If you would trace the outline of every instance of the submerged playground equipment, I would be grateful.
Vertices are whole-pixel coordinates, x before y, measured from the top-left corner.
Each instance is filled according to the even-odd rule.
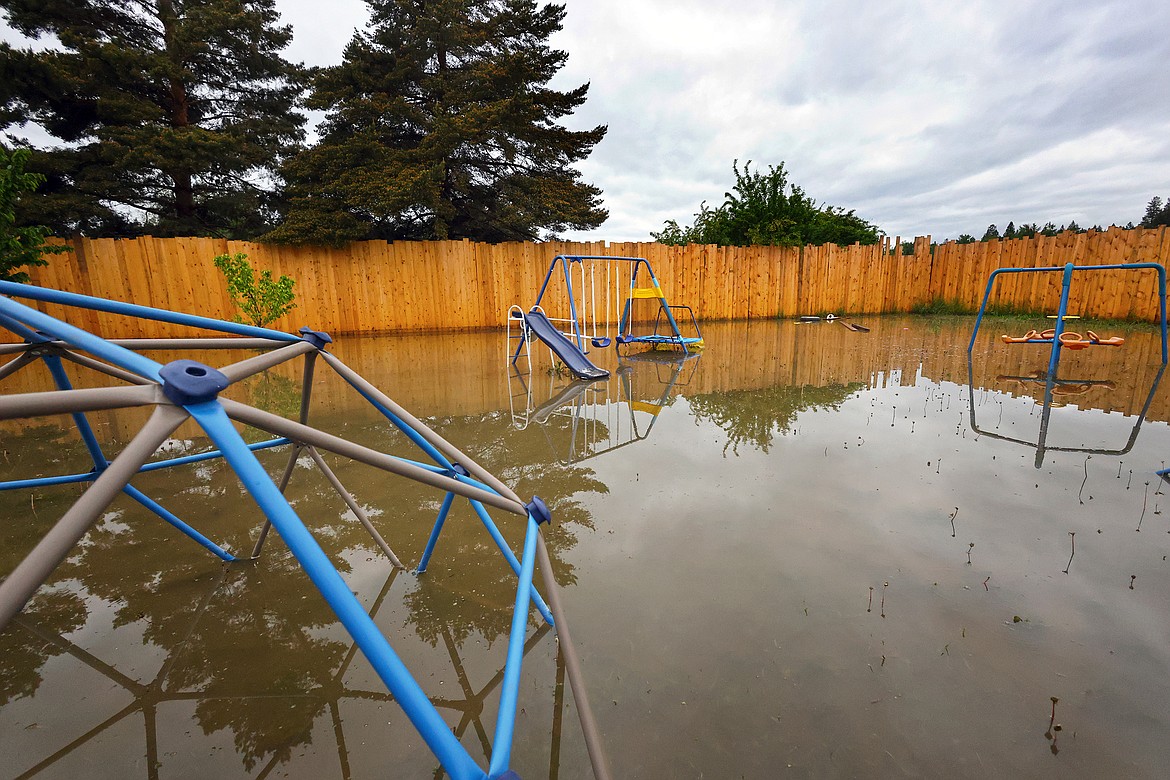
[[[517,777],[509,768],[529,610],[534,606],[557,633],[595,777],[610,777],[540,527],[552,517],[539,496],[525,502],[506,485],[328,352],[330,335],[305,328],[296,334],[8,282],[0,282],[0,325],[22,341],[0,344],[0,355],[16,355],[0,367],[0,380],[40,360],[47,366],[57,390],[0,396],[0,420],[70,414],[94,465],[89,472],[0,483],[0,491],[87,482],[93,483],[0,584],[0,630],[7,626],[119,494],[125,493],[226,562],[249,561],[260,555],[267,532],[274,527],[444,769],[454,779]],[[481,769],[460,742],[283,495],[298,458],[307,453],[397,568],[403,566],[317,451],[324,450],[430,486],[446,494],[417,569],[424,573],[455,497],[466,498],[518,578],[517,589],[489,766]],[[238,558],[130,484],[135,474],[223,457],[267,518],[250,558]],[[431,460],[431,464],[388,455],[309,426],[312,381],[318,358],[335,371]],[[170,323],[230,335],[217,338],[108,340],[19,302],[16,298]],[[304,356],[304,367],[300,414],[296,422],[220,396],[229,386],[279,364]],[[92,411],[153,406],[149,420],[115,458],[109,460],[86,415]],[[209,350],[242,348],[270,351],[217,369],[187,358],[162,365],[141,353],[150,349]],[[188,418],[200,425],[217,449],[191,456],[151,460],[163,443]],[[520,558],[509,548],[486,507],[524,518],[526,531]],[[64,360],[125,382],[113,387],[74,388],[64,368]],[[283,446],[292,448],[280,480],[274,482],[257,459],[254,451]],[[275,438],[247,445],[232,421],[271,433]],[[542,600],[533,580],[538,560],[549,603]]]
[[[587,356],[588,348],[620,347],[637,344],[666,349],[681,349],[686,355],[702,347],[702,335],[690,306],[669,304],[646,258],[583,255],[557,255],[550,264],[534,304],[527,311],[514,304],[507,314],[507,333],[510,361],[514,366],[533,338],[543,341],[568,369],[581,380],[604,379],[610,372],[595,365]],[[683,335],[676,314],[685,314],[693,335]],[[516,335],[511,331],[515,323],[519,327]],[[649,305],[651,311],[644,311],[643,302]],[[545,308],[551,308],[555,313],[550,316]]]
[[[1036,447],[1035,468],[1041,468],[1046,451],[1082,452],[1092,454],[1124,454],[1131,449],[1152,402],[1168,361],[1166,306],[1166,270],[1160,263],[1141,263],[1079,266],[1069,263],[1063,266],[1031,268],[1003,267],[991,272],[968,348],[968,375],[970,407],[970,426],[977,434]],[[1162,366],[1152,384],[1144,406],[1125,445],[1115,450],[1047,446],[1047,436],[1055,397],[1079,388],[1097,384],[1091,381],[1059,378],[1058,371],[1062,348],[1077,349],[1100,346],[1119,346],[1125,342],[1121,339],[1102,339],[1090,331],[1088,340],[1065,330],[1065,322],[1071,318],[1067,311],[1073,276],[1076,271],[1098,272],[1108,270],[1153,270],[1157,271],[1162,345]],[[993,433],[977,426],[975,417],[972,351],[997,276],[1006,273],[1062,273],[1061,297],[1054,327],[1040,332],[1033,330],[1018,338],[1002,337],[1006,344],[1049,344],[1050,348],[1048,369],[1032,376],[1002,377],[1014,381],[1033,382],[1044,387],[1038,441],[1030,442]],[[1156,472],[1163,476],[1169,470]]]

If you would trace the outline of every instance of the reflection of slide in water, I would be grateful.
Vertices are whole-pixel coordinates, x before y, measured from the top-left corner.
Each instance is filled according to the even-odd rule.
[[[1108,449],[1077,447],[1049,447],[1047,441],[1052,406],[1062,406],[1059,397],[1070,395],[1069,390],[1080,391],[1098,387],[1114,389],[1114,382],[1107,380],[1061,380],[1055,372],[1037,371],[1029,375],[1016,376],[998,375],[997,380],[1007,380],[1036,385],[1044,389],[1041,401],[1042,411],[1037,441],[1033,442],[984,430],[977,425],[975,413],[975,391],[973,361],[968,353],[968,387],[970,428],[979,435],[1036,448],[1035,468],[1041,469],[1046,452],[1079,452],[1088,454],[1121,455],[1130,451],[1135,443],[1141,426],[1145,420],[1166,367],[1161,365],[1150,387],[1145,403],[1136,419],[1134,426],[1125,445],[1119,449]]]
[[[541,427],[557,460],[563,464],[575,463],[624,447],[648,437],[660,414],[680,387],[687,384],[697,368],[700,352],[682,356],[677,353],[648,352],[619,357],[620,366],[609,382],[577,380],[567,385],[548,388],[548,399],[538,403],[533,397],[533,389],[514,366],[509,371],[509,382],[513,401],[512,416],[514,426],[524,430],[532,421]],[[521,410],[515,402],[521,398],[525,400]],[[610,386],[615,378],[617,387]]]
[[[23,778],[38,775],[92,744],[96,751],[105,749],[103,734],[107,740],[111,729],[134,714],[143,716],[147,778],[156,778],[164,764],[159,754],[158,709],[168,703],[231,699],[240,702],[251,700],[268,701],[285,698],[291,701],[313,700],[328,708],[343,779],[350,777],[350,750],[346,743],[341,707],[344,700],[393,702],[393,696],[385,692],[348,688],[344,680],[359,650],[356,643],[351,644],[338,668],[317,686],[293,693],[245,693],[172,690],[166,682],[214,598],[224,585],[231,571],[226,567],[205,595],[194,614],[185,639],[167,657],[151,680],[141,683],[83,647],[19,614],[11,624],[81,663],[126,692],[132,701],[18,775]],[[434,707],[460,713],[460,721],[452,732],[460,741],[469,727],[474,726],[485,759],[489,759],[493,750],[481,717],[488,699],[495,694],[505,676],[501,667],[478,691],[473,687],[449,628],[442,626],[442,638],[464,698],[432,696],[430,700]],[[564,661],[558,643],[551,738],[551,777],[559,770],[561,733],[564,707]],[[401,570],[392,569],[368,612],[371,618],[377,615]],[[255,776],[267,777],[291,756],[276,749]],[[542,622],[523,644],[524,657],[552,630],[550,625]],[[441,766],[434,776],[444,775]],[[279,744],[281,739],[273,739],[270,744]],[[279,718],[273,726],[282,727]]]

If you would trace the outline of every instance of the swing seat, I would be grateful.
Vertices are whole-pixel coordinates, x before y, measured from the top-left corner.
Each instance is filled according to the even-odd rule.
[[[1086,333],[1090,342],[1095,345],[1106,346],[1120,346],[1124,344],[1125,340],[1123,337],[1102,338],[1089,329]]]
[[[600,337],[591,339],[591,343],[593,347],[598,348],[604,348],[610,346],[612,340],[608,337]]]
[[[1083,349],[1091,346],[1093,342],[1082,338],[1081,334],[1073,331],[1066,331],[1060,334],[1059,340],[1062,347],[1075,350],[1079,349]]]
[[[1033,330],[1029,330],[1026,334],[1020,337],[1013,337],[1006,334],[1002,335],[1003,342],[1007,344],[1018,343],[1026,343],[1032,340],[1041,338],[1040,334]]]

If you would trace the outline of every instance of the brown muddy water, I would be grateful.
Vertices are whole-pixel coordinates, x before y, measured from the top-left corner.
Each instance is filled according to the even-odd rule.
[[[827,324],[710,324],[703,357],[677,364],[661,358],[606,363],[615,376],[593,387],[574,386],[539,354],[529,377],[508,375],[502,334],[339,339],[334,352],[527,497],[539,493],[554,509],[549,545],[607,751],[616,777],[1161,777],[1170,763],[1170,491],[1155,474],[1170,458],[1170,405],[1154,332],[1131,332],[1125,347],[1064,352],[1054,402],[1044,414],[1045,347],[1000,345],[1001,323],[985,326],[968,371],[966,345],[973,320],[871,319],[866,334]],[[0,639],[0,775],[47,777],[416,777],[441,775],[434,760],[277,537],[257,564],[225,565],[128,499],[119,499]],[[293,476],[289,498],[473,757],[486,767],[515,585],[470,508],[456,505],[427,574],[397,573],[307,459]],[[532,612],[512,765],[524,777],[589,777],[588,761],[553,636]],[[238,554],[250,551],[261,517],[223,462],[213,461],[136,477],[135,485]],[[443,497],[425,488],[325,456],[401,559],[416,565]],[[2,428],[4,479],[87,470],[85,452],[65,417]],[[81,490],[67,486],[0,494],[0,573],[9,572]],[[328,371],[319,368],[311,418],[318,426],[394,453],[413,455],[407,443]],[[287,365],[232,392],[278,413],[296,415],[299,367]],[[137,411],[93,416],[102,440],[124,444],[145,418]],[[9,392],[46,388],[47,371],[35,366],[6,381]],[[183,427],[168,447],[177,454],[208,447],[195,428]],[[523,530],[502,512],[496,517],[514,546]],[[274,473],[287,456],[277,449],[260,457]]]

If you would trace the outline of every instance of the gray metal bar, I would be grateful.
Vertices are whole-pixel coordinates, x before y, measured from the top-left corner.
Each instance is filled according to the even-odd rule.
[[[295,442],[278,485],[278,490],[283,494],[290,480],[300,453],[304,449],[304,445]],[[249,560],[255,560],[259,558],[271,527],[271,521],[267,517],[258,537]]]
[[[12,572],[0,585],[0,631],[16,615],[80,539],[85,535],[98,517],[158,448],[188,416],[184,408],[160,404],[136,436]],[[136,391],[140,388],[127,388]]]
[[[117,367],[79,353],[61,348],[56,351],[60,356],[77,364],[133,384],[142,385],[153,384],[150,380]]]
[[[13,374],[25,366],[35,361],[35,357],[25,352],[17,356],[17,357],[0,367],[0,381]]]
[[[158,404],[170,404],[162,392],[161,386],[153,383],[148,386],[94,388],[17,394],[0,396],[0,420],[55,414],[66,414]]]
[[[287,345],[288,341],[250,337],[210,337],[202,338],[108,339],[112,343],[136,350],[199,349],[255,349],[276,348]]]
[[[529,513],[522,503],[427,470],[380,452],[315,429],[222,397],[218,400],[231,419],[305,444],[314,446],[423,483],[493,506],[526,518]]]
[[[332,354],[327,352],[321,352],[321,357],[342,376],[380,403],[409,425],[451,460],[457,462],[468,470],[470,474],[483,483],[490,486],[502,496],[522,505],[524,503],[514,491],[464,453],[420,421],[373,385],[359,375]]]
[[[307,448],[309,454],[334,489],[345,502],[377,544],[397,568],[407,569],[402,563],[372,524],[364,510],[357,503],[314,447],[311,446]]]
[[[546,598],[554,617],[556,630],[564,656],[564,660],[589,757],[596,780],[611,780],[612,776],[589,701],[578,656],[570,635],[568,622],[561,605],[558,585],[553,574],[551,562],[542,534],[537,535],[537,560],[546,588]]]
[[[26,342],[20,342],[18,343],[6,343],[0,344],[0,355],[4,355],[28,351],[36,345]]]
[[[307,424],[311,399],[314,370],[317,351],[306,353],[303,374],[301,402],[299,420],[300,424]],[[278,485],[278,490],[283,494],[287,486],[297,460],[304,446],[298,444],[294,446],[290,453],[285,470]],[[271,521],[266,518],[253,549],[250,560],[255,560],[259,558],[271,527]]]
[[[316,347],[309,343],[304,341],[294,343],[271,352],[234,363],[219,369],[232,383],[237,382],[306,353],[316,351]]]

